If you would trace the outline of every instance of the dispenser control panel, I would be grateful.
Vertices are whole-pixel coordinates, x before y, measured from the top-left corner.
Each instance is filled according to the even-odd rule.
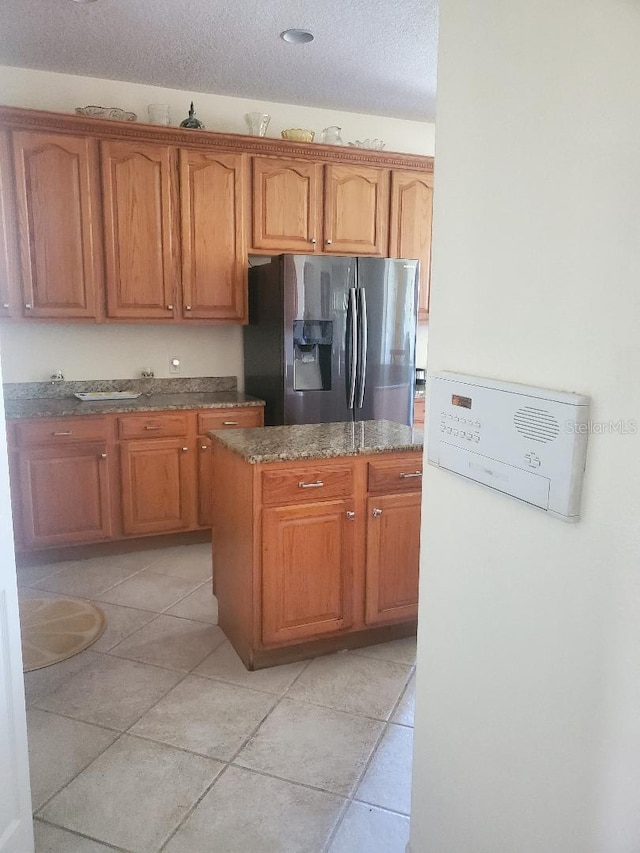
[[[565,521],[578,521],[580,514],[580,501],[589,427],[590,398],[584,395],[447,372],[438,372],[430,378],[428,458],[430,464],[450,471],[539,508]]]

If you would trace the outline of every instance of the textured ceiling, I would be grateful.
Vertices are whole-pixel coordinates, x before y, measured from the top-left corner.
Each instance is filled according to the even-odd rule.
[[[437,0],[101,0],[85,4],[64,0],[0,0],[0,64],[116,79],[173,88],[421,120],[434,120],[437,40]],[[306,45],[288,45],[279,38],[279,32],[291,27],[311,29],[316,41]]]

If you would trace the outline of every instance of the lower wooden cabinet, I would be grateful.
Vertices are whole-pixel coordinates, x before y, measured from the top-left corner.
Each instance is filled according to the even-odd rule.
[[[419,564],[422,452],[408,452],[293,462],[249,463],[216,440],[213,449],[214,484],[213,556],[220,625],[248,669],[305,657],[314,645],[334,642],[334,648],[349,647],[352,635],[354,646],[391,638],[407,635],[416,625]]]
[[[262,571],[262,638],[265,643],[279,643],[349,628],[352,621],[351,593],[353,581],[354,545],[353,501],[335,500],[308,504],[264,509],[262,531],[263,554]]]
[[[195,481],[194,458],[194,448],[188,446],[186,438],[122,442],[120,450],[122,494],[122,510],[123,530],[126,535],[140,535],[171,532],[188,529],[194,525],[193,496]]]
[[[263,426],[262,406],[245,406],[203,411],[155,412],[111,415],[25,419],[9,423],[8,434],[12,501],[16,546],[23,551],[159,534],[173,533],[210,527],[212,522],[212,465],[211,442],[202,434],[209,429]]]
[[[370,625],[384,623],[391,620],[416,618],[418,610],[418,590],[421,506],[421,492],[413,493],[375,496],[367,498],[366,527],[366,587],[365,622]]]
[[[17,468],[17,490],[19,497],[20,537],[25,548],[39,548],[103,540],[111,537],[112,523],[106,444],[72,443],[64,446],[36,447],[20,450],[14,457]]]

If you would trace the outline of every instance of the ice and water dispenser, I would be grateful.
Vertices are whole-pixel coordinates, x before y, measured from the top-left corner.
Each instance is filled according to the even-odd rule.
[[[333,322],[329,320],[295,320],[293,326],[294,372],[294,390],[298,391],[315,390],[331,390],[331,361],[333,338]]]

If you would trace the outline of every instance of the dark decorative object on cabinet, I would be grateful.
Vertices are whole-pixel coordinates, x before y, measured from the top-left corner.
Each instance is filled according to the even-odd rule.
[[[192,129],[198,129],[202,130],[205,129],[203,123],[195,117],[194,103],[191,101],[188,117],[180,123],[180,127]]]

